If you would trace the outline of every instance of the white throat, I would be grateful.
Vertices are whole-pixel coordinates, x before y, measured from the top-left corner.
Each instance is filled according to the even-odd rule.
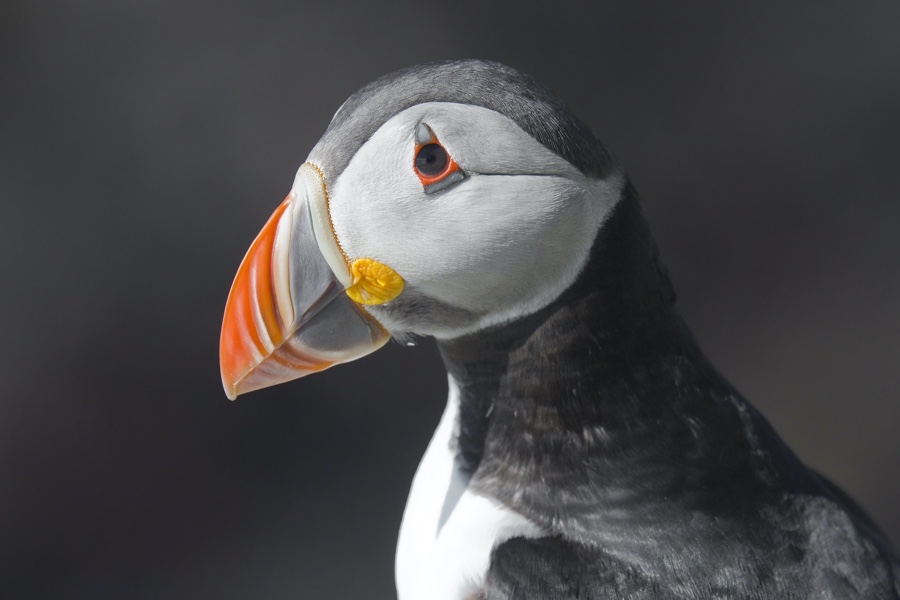
[[[401,525],[396,558],[396,579],[399,600],[463,600],[481,588],[490,563],[491,552],[498,544],[515,537],[539,537],[543,535],[541,529],[521,515],[490,498],[478,495],[465,487],[469,481],[456,469],[454,443],[459,415],[459,389],[453,378],[449,377],[449,395],[446,409],[414,477]]]

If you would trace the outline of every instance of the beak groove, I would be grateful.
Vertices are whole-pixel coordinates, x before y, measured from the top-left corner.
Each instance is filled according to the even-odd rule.
[[[236,274],[226,305],[220,340],[220,364],[224,388],[229,398],[234,399],[239,392],[240,384],[253,368],[274,352],[284,341],[284,315],[292,311],[289,294],[287,300],[288,309],[280,308],[284,293],[276,293],[275,281],[284,277],[281,273],[273,273],[273,256],[282,219],[291,199],[289,195],[269,219],[247,252]]]

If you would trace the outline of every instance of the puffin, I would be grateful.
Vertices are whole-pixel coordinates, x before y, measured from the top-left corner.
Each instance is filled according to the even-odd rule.
[[[631,180],[608,148],[545,87],[526,74],[494,61],[464,60],[419,65],[386,75],[359,90],[343,103],[297,173],[291,191],[256,237],[239,267],[226,303],[220,341],[221,378],[228,398],[291,380],[364,356],[393,339],[406,343],[414,336],[434,336],[448,374],[447,406],[412,482],[398,540],[395,574],[399,600],[750,599],[900,599],[900,564],[889,540],[846,493],[800,461],[765,419],[709,362],[676,308],[676,297]]]

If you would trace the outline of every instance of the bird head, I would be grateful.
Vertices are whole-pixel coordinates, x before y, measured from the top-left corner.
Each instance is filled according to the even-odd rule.
[[[459,61],[413,67],[384,77],[361,89],[343,104],[297,174],[292,189],[256,238],[239,268],[226,305],[219,351],[223,383],[229,397],[286,381],[371,353],[393,336],[415,334],[450,339],[529,315],[554,301],[575,280],[585,264],[598,231],[621,196],[625,178],[614,159],[584,125],[536,81],[502,64],[479,61]]]

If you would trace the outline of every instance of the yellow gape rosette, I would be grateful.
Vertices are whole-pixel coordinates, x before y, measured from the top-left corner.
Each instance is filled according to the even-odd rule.
[[[401,276],[389,266],[369,258],[362,258],[354,261],[351,266],[352,284],[346,290],[347,295],[357,303],[365,305],[376,305],[385,303],[397,297],[402,291],[404,287],[404,282]]]

